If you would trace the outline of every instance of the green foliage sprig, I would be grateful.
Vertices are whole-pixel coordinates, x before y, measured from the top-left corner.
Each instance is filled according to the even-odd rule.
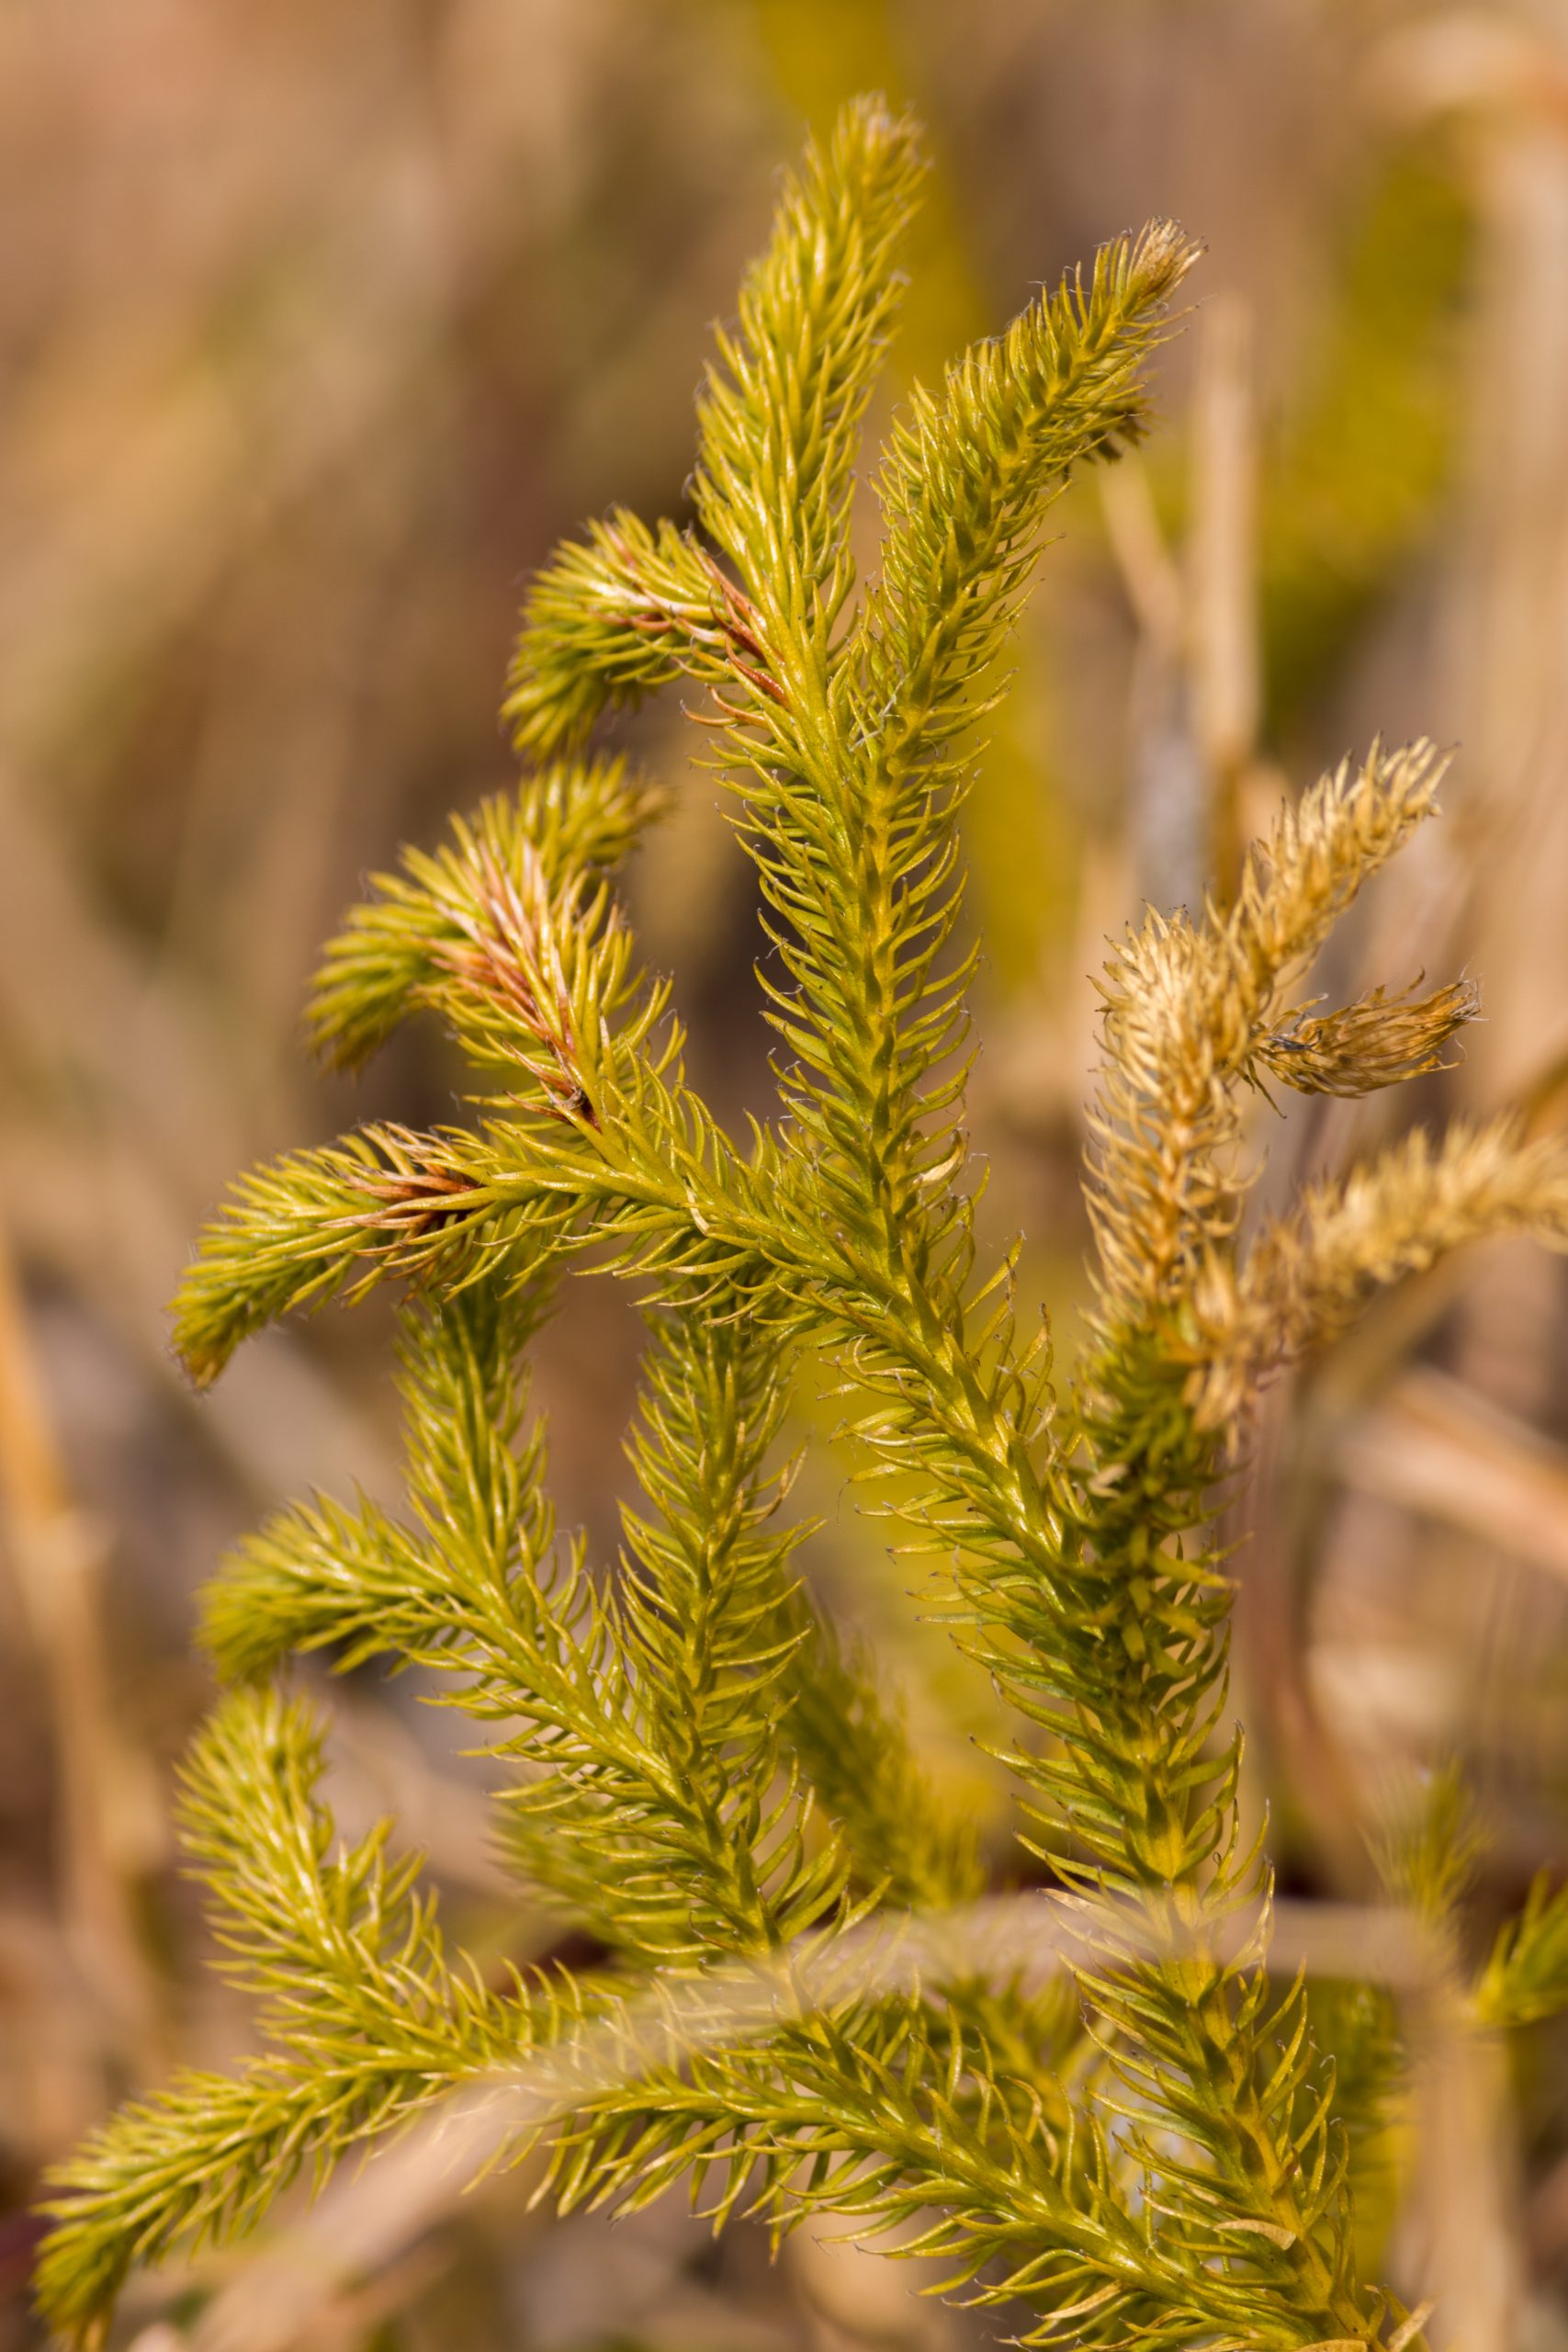
[[[1241,1244],[1247,1090],[1366,1091],[1433,1067],[1474,1003],[1464,986],[1317,1012],[1297,992],[1336,920],[1433,809],[1440,765],[1426,747],[1374,752],[1311,790],[1253,855],[1234,907],[1145,920],[1107,967],[1104,1067],[1089,1174],[1100,1287],[1087,1349],[1056,1401],[1044,1329],[1016,1329],[1009,1261],[977,1269],[964,1114],[966,1019],[957,820],[980,715],[1053,499],[1075,466],[1111,458],[1145,428],[1145,366],[1195,252],[1168,223],[1120,241],[910,401],[883,461],[881,570],[856,603],[848,533],[857,435],[897,298],[897,252],[920,173],[912,127],[862,101],[790,183],[699,403],[695,529],[615,515],[552,560],[529,594],[508,700],[525,780],[382,881],[327,955],[310,1015],[322,1051],[356,1064],[411,1012],[434,1011],[475,1064],[477,1121],[431,1134],[382,1125],[246,1178],[206,1238],[176,1305],[177,1344],[200,1382],[276,1315],[401,1280],[407,1515],[319,1501],[282,1513],[228,1561],[209,1596],[203,1638],[230,1690],[191,1767],[186,1831],[239,1971],[260,1995],[270,2052],[235,2080],[196,2077],[111,2120],[60,2176],[40,2281],[55,2324],[90,2338],[130,2264],[250,2221],[284,2184],[466,2085],[503,2085],[545,2052],[556,2090],[518,2112],[513,2145],[554,2130],[551,2183],[562,2200],[643,2201],[684,2177],[720,2220],[742,2204],[783,2222],[817,2200],[946,2264],[947,2284],[1032,2311],[1029,2341],[1280,2346],[1408,2342],[1404,2309],[1357,2267],[1353,2161],[1389,2067],[1387,2007],[1270,1988],[1268,1863],[1242,1837],[1225,1680],[1229,1583],[1206,1529],[1258,1385],[1393,1279],[1506,1226],[1568,1239],[1568,1163],[1505,1125],[1397,1148]],[[1077,1938],[1066,1991],[953,1962],[895,1982],[822,1965],[864,1922],[955,1910],[984,1885],[974,1847],[929,1791],[897,1718],[795,1577],[777,1445],[800,1352],[834,1363],[869,1470],[889,1472],[913,1541],[940,1556],[953,1623],[1031,1730],[1010,1756],[1032,1841],[1056,1875],[1040,1917]],[[320,1734],[275,1684],[291,1653],[416,1664],[503,1759],[502,1844],[526,1884],[591,1926],[608,1956],[595,1973],[494,1987],[446,1949],[414,1870],[377,1836],[341,1850],[312,1792]],[[584,745],[600,714],[679,676],[698,682],[765,902],[784,1116],[738,1147],[687,1085],[668,991],[642,975],[610,880],[660,796]],[[621,1560],[604,1578],[554,1528],[520,1365],[565,1264],[588,1246],[637,1285],[650,1331]],[[1560,1984],[1561,1906],[1540,1898],[1491,1964],[1490,2010],[1531,2015]],[[761,2030],[686,2032],[691,1994],[744,1966],[772,1972]],[[1342,2100],[1312,2020],[1348,2019]],[[655,2048],[632,2031],[648,1998],[664,2021]]]

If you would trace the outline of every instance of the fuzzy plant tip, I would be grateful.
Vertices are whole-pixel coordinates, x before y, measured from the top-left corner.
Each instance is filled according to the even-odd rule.
[[[1397,2021],[1376,1986],[1270,1985],[1269,1859],[1246,1830],[1226,1666],[1231,1582],[1211,1521],[1260,1386],[1448,1250],[1503,1229],[1568,1243],[1568,1159],[1507,1122],[1398,1142],[1250,1229],[1243,1222],[1259,1089],[1359,1094],[1440,1070],[1477,1003],[1469,980],[1325,1009],[1303,990],[1337,922],[1433,811],[1440,763],[1427,746],[1374,747],[1291,801],[1225,906],[1144,921],[1112,953],[1087,1172],[1097,1289],[1085,1340],[1054,1392],[1046,1328],[1016,1309],[1012,1255],[985,1261],[965,1126],[969,970],[958,824],[972,741],[1063,483],[1145,432],[1151,368],[1196,248],[1169,222],[1118,239],[907,400],[869,469],[862,436],[897,313],[922,166],[912,124],[863,99],[790,176],[698,392],[693,521],[643,521],[618,508],[556,552],[530,588],[506,699],[524,775],[375,882],[326,953],[310,1016],[321,1052],[355,1067],[411,1016],[440,1023],[472,1069],[471,1117],[431,1133],[383,1123],[245,1175],[204,1238],[176,1304],[176,1345],[198,1382],[276,1319],[395,1285],[406,1495],[399,1506],[316,1496],[278,1511],[220,1565],[202,1612],[205,1649],[227,1688],[186,1771],[181,1828],[234,1976],[255,1997],[260,2050],[235,2073],[186,2075],[110,2117],[58,2172],[39,2279],[43,2310],[64,2336],[94,2344],[131,2267],[232,2241],[286,2188],[481,2086],[501,2101],[507,2156],[538,2142],[558,2202],[634,2208],[682,2182],[718,2221],[836,2209],[1041,2345],[1404,2347],[1420,2328],[1381,2280],[1361,2165],[1402,2081]],[[1020,1729],[1007,1754],[1022,1841],[1050,1861],[1053,1893],[1021,1899],[1044,1973],[978,1962],[971,1937],[993,1867],[928,1773],[895,1695],[819,1611],[797,1563],[785,1426],[801,1364],[846,1396],[853,1441],[947,1580],[954,1634],[987,1668]],[[591,744],[603,718],[670,684],[702,722],[761,898],[780,1112],[738,1145],[689,1083],[668,991],[646,975],[615,877],[666,794]],[[593,1967],[511,1976],[457,1950],[395,1823],[341,1838],[322,1797],[323,1719],[278,1679],[296,1658],[412,1666],[476,1727],[522,1917],[547,1904],[592,1939]],[[556,1521],[525,1363],[581,1258],[635,1281],[648,1331],[617,1556],[603,1563]],[[1495,2020],[1536,2018],[1568,1997],[1563,1903],[1544,1886],[1498,1942],[1472,2000]],[[880,506],[880,555],[863,585],[849,552],[861,474]]]

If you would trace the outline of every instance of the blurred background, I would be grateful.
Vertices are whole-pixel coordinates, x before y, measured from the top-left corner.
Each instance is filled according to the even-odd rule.
[[[1144,904],[1191,901],[1279,797],[1379,731],[1457,744],[1446,817],[1359,909],[1324,988],[1476,974],[1485,1002],[1463,1067],[1390,1100],[1258,1109],[1262,1204],[1416,1119],[1519,1101],[1541,1125],[1568,1114],[1568,4],[1451,7],[1367,0],[0,0],[0,2347],[25,2346],[38,2175],[118,2096],[246,2046],[165,1828],[172,1767],[209,1693],[189,1645],[194,1589],[237,1532],[310,1486],[397,1495],[385,1312],[330,1313],[255,1343],[199,1403],[169,1360],[164,1308],[199,1222],[240,1165],[368,1115],[448,1117],[461,1077],[436,1037],[411,1033],[353,1090],[308,1067],[298,1016],[315,951],[363,876],[510,775],[495,714],[522,582],[558,536],[612,503],[682,514],[699,365],[767,220],[774,170],[850,92],[879,86],[923,116],[935,167],[889,399],[1122,226],[1171,212],[1209,243],[1193,312],[1161,366],[1162,427],[1141,458],[1066,500],[967,817],[972,916],[985,936],[974,1114],[993,1235],[1028,1234],[1021,1295],[1047,1300],[1070,1355],[1087,1239],[1077,1176],[1101,941]],[[1309,1902],[1369,1893],[1366,1828],[1408,1775],[1458,1758],[1483,1827],[1477,1936],[1568,1849],[1568,1303],[1562,1262],[1505,1246],[1402,1291],[1270,1408],[1239,1497],[1238,1699],[1285,1888]],[[781,2256],[662,2206],[625,2225],[526,2214],[527,2172],[457,2204],[448,2181],[378,2195],[373,2170],[254,2248],[136,2287],[115,2339],[152,2351],[280,2352],[289,2345],[542,2352],[962,2347],[998,2331],[912,2298],[910,2272],[803,2234]],[[1453,2312],[1471,2345],[1568,2345],[1568,2042],[1541,2031],[1466,2112],[1388,2257],[1412,2294],[1446,2214],[1470,2233]],[[726,1117],[770,1100],[750,878],[674,701],[619,729],[686,786],[628,886],[651,960],[674,973],[699,1080]],[[476,1940],[541,1951],[555,1930],[519,1916],[491,1851],[480,1783],[412,1684],[367,1672],[337,1687],[333,1797],[347,1826],[392,1809]],[[919,1614],[829,1453],[802,1493],[829,1521],[810,1560],[829,1607],[872,1637],[939,1772],[990,1826],[999,1884],[1012,1867],[989,1695]],[[585,1280],[541,1349],[559,1507],[610,1559],[638,1328],[624,1294]]]

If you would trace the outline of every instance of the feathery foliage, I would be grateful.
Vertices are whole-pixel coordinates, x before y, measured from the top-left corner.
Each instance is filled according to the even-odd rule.
[[[1056,1403],[1046,1331],[1014,1327],[1010,1261],[977,1268],[964,1112],[966,978],[956,825],[969,752],[1054,497],[1075,467],[1115,457],[1147,424],[1146,367],[1194,250],[1168,223],[1121,240],[909,401],[876,477],[885,528],[878,574],[856,603],[848,527],[858,433],[897,298],[897,249],[920,175],[912,127],[860,101],[792,180],[701,394],[694,530],[614,514],[548,564],[528,597],[506,711],[535,770],[376,887],[327,955],[310,1016],[322,1052],[356,1065],[412,1012],[434,1012],[475,1066],[475,1123],[427,1135],[383,1125],[245,1178],[207,1237],[176,1303],[176,1343],[199,1382],[275,1316],[400,1281],[407,1512],[321,1499],[282,1512],[224,1565],[206,1602],[204,1643],[230,1685],[190,1772],[185,1831],[270,2045],[236,2080],[190,2079],[110,2121],[58,2177],[40,2290],[58,2326],[91,2337],[130,2264],[249,2222],[285,2184],[465,2086],[517,2093],[507,2147],[550,2132],[558,2199],[637,2204],[682,2178],[718,2217],[831,2202],[984,2301],[1026,2308],[1029,2341],[1320,2347],[1409,2342],[1403,2307],[1359,2267],[1354,2188],[1394,2059],[1386,2003],[1269,1984],[1269,1869],[1238,1821],[1239,1737],[1226,1705],[1227,1578],[1208,1528],[1258,1385],[1392,1283],[1472,1238],[1508,1228],[1568,1241],[1568,1158],[1503,1124],[1398,1146],[1244,1240],[1247,1104],[1269,1084],[1355,1095],[1433,1069],[1476,1002],[1468,983],[1319,1012],[1299,991],[1334,922],[1434,809],[1441,763],[1422,744],[1346,765],[1283,812],[1228,909],[1148,917],[1111,955],[1089,1173],[1099,1290],[1086,1348]],[[957,1927],[986,1883],[974,1845],[927,1790],[897,1713],[795,1577],[780,1438],[800,1351],[833,1363],[868,1469],[889,1472],[914,1540],[940,1557],[952,1624],[1012,1703],[1023,1827],[1055,1879],[1031,1916],[1063,1965],[1046,1985],[982,1963]],[[611,879],[660,795],[584,746],[597,718],[680,675],[700,681],[766,911],[783,1116],[737,1146],[688,1087],[666,989],[643,976]],[[608,1955],[596,1975],[494,1989],[446,1949],[412,1860],[391,1860],[384,1833],[344,1851],[312,1796],[320,1736],[278,1684],[291,1656],[320,1651],[340,1668],[384,1654],[478,1722],[500,1775],[499,1837],[524,1885],[590,1927]],[[554,1526],[522,1363],[568,1261],[587,1247],[637,1285],[649,1332],[621,1557],[603,1575]],[[1562,1901],[1540,1894],[1493,1958],[1475,2004],[1499,2021],[1539,2015],[1563,1980]],[[912,1913],[939,1957],[886,1965]],[[1341,2090],[1314,2022],[1345,2041]]]
[[[1553,1888],[1544,1873],[1532,1883],[1522,1915],[1501,1930],[1476,1993],[1476,2009],[1483,2023],[1499,2027],[1523,2025],[1544,2019],[1568,2006],[1568,1888]]]

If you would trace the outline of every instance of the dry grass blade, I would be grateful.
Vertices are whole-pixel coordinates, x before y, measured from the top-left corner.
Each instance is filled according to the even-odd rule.
[[[1462,1385],[1427,1367],[1404,1372],[1382,1398],[1358,1415],[1339,1434],[1331,1457],[1334,1473],[1360,1490],[1454,1527],[1562,1580],[1568,1580],[1568,1453]]]
[[[39,1388],[22,1300],[4,1232],[0,1230],[0,1529],[24,1607],[45,1690],[59,1796],[59,1876],[62,1929],[71,1959],[98,2006],[111,2040],[120,2041],[140,2067],[155,2068],[163,2054],[163,2001],[141,1942],[135,1884],[152,1859],[145,1841],[157,1810],[147,1765],[115,1724],[101,1582],[104,1540],[72,1502]]]

